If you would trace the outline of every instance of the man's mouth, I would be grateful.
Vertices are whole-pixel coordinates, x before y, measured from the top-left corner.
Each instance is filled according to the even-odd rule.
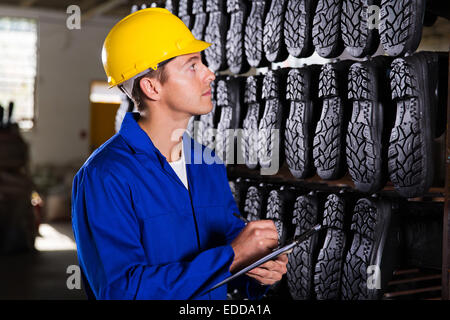
[[[202,95],[202,96],[206,96],[211,95],[211,90],[209,90],[203,94]]]

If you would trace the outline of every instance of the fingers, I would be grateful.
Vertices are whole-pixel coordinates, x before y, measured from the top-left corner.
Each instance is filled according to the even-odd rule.
[[[274,224],[272,220],[262,220],[258,221],[253,221],[249,223],[247,227],[251,230],[251,236],[258,240],[258,244],[262,249],[263,247],[270,248],[275,248],[278,244],[278,233]]]
[[[260,268],[267,269],[267,270],[284,274],[287,272],[287,266],[286,268],[287,260],[285,262],[278,259],[270,261],[268,261],[258,267]]]
[[[286,265],[288,261],[288,258],[286,254],[284,254],[277,257],[276,260],[268,261],[258,267],[253,269],[246,273],[250,277],[251,277],[263,284],[272,284],[281,280],[283,275],[288,271]]]
[[[279,255],[274,261],[279,262],[277,263],[287,264],[288,260],[288,258],[287,254],[281,254],[283,255]]]
[[[267,269],[259,267],[257,267],[248,272],[247,275],[256,279],[262,283],[270,283],[272,284],[282,279],[283,274],[279,273],[280,272],[271,271]]]

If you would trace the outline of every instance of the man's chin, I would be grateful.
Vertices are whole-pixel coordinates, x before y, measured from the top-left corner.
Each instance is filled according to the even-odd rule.
[[[207,114],[211,112],[213,107],[212,108],[212,103],[209,105],[205,105],[200,107],[195,110],[195,114],[193,115],[203,115]]]

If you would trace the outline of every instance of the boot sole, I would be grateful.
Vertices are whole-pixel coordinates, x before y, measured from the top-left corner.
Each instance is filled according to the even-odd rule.
[[[368,300],[379,299],[381,296],[381,289],[373,288],[369,289],[368,284],[368,266],[381,266],[383,252],[388,234],[389,223],[391,216],[390,204],[382,200],[372,200],[363,198],[357,201],[354,211],[351,228],[354,234],[352,243],[345,260],[342,278],[342,300]]]
[[[241,150],[246,166],[251,169],[255,169],[258,165],[258,129],[262,113],[262,106],[258,100],[261,95],[261,87],[260,78],[256,78],[255,76],[249,76],[246,80],[245,102],[248,106],[247,113],[243,121],[243,130]]]
[[[312,18],[314,14],[317,3],[317,1],[293,0],[289,0],[286,8],[284,28],[284,39],[286,47],[290,55],[298,58],[303,57],[308,57],[312,55],[314,51],[314,47],[312,43]]]
[[[291,173],[294,177],[303,179],[311,174],[313,170],[312,148],[313,142],[313,135],[315,128],[313,121],[313,103],[311,100],[310,86],[312,79],[307,69],[293,69],[289,71],[287,85],[287,100],[290,100],[290,111],[289,116],[286,122],[285,139],[285,154],[288,167]]]
[[[397,109],[395,124],[390,137],[388,166],[390,178],[399,194],[408,198],[420,196],[429,189],[433,179],[433,156],[432,139],[434,135],[432,131],[434,124],[433,103],[430,99],[429,82],[433,80],[430,76],[435,74],[428,70],[428,66],[423,55],[418,54],[408,57],[395,59],[392,63],[391,82],[392,98],[396,101]]]
[[[385,52],[391,56],[396,56],[403,55],[408,52],[414,52],[419,45],[422,33],[422,26],[425,10],[425,1],[417,0],[382,0],[381,4],[379,30],[381,42]]]
[[[368,10],[369,6],[378,4],[378,1],[370,0],[357,1],[351,0],[345,0],[342,7],[341,24],[342,39],[348,53],[354,57],[362,57],[374,54],[378,48],[379,42],[377,28],[369,29],[368,22]]]
[[[296,246],[290,254],[287,267],[287,281],[289,290],[293,299],[298,300],[307,300],[313,298],[314,288],[314,270],[318,239],[318,235],[314,234],[308,239]],[[318,220],[318,200],[316,196],[306,195],[308,196],[301,196],[297,198],[294,207],[292,224],[296,227],[295,231],[295,235],[299,235],[316,225]]]
[[[336,195],[329,195],[325,204],[324,216],[322,225],[327,229],[325,240],[322,248],[319,253],[315,268],[314,283],[314,287],[316,294],[317,300],[337,300],[340,298],[341,278],[345,256],[346,236],[344,230],[344,216],[345,204],[343,199]]]
[[[382,146],[383,112],[382,107],[379,102],[376,72],[375,68],[370,63],[356,63],[351,66],[348,77],[349,85],[348,97],[353,103],[353,109],[351,119],[348,128],[346,140],[346,153],[348,169],[357,190],[368,193],[373,193],[378,191],[382,186]]]
[[[284,13],[286,9],[287,0],[278,0],[271,2],[271,6],[265,20],[263,40],[264,53],[268,61],[273,62],[281,62],[287,59],[289,55],[284,43],[284,34],[283,30],[284,20]]]
[[[266,1],[252,1],[251,3],[252,7],[248,18],[246,22],[244,41],[245,55],[247,57],[247,61],[251,67],[266,67],[270,65],[270,64],[265,57],[263,44],[263,40],[265,17],[269,6]]]
[[[249,72],[250,67],[245,59],[244,50],[244,26],[247,19],[246,7],[241,0],[235,0],[232,2],[227,2],[227,11],[230,16],[230,24],[226,40],[226,56],[227,62],[230,72],[237,74]]]
[[[317,125],[313,142],[313,150],[314,164],[317,169],[318,175],[323,179],[327,180],[339,178],[342,174],[342,164],[345,160],[344,155],[345,132],[344,127],[344,102],[338,90],[338,85],[337,72],[332,64],[325,64],[322,68],[319,80],[319,97],[323,98],[322,110],[320,119]]]
[[[344,48],[341,37],[340,24],[342,3],[341,0],[319,0],[314,16],[312,32],[314,46],[317,53],[322,57],[327,58],[331,58],[339,56],[343,52]]]

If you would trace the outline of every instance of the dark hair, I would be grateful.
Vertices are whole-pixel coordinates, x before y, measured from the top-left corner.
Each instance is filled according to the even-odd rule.
[[[150,69],[147,73],[135,79],[133,86],[132,92],[132,96],[136,106],[139,112],[144,111],[145,107],[143,103],[143,93],[140,86],[140,80],[144,78],[144,77],[149,78],[156,78],[163,85],[167,80],[167,73],[165,70],[166,63],[159,65],[158,66],[157,70]]]

